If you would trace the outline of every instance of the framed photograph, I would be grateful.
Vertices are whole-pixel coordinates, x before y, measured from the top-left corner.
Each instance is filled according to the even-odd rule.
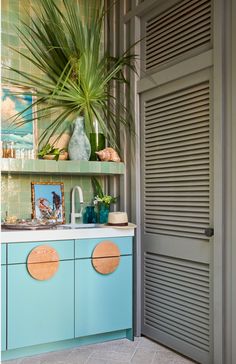
[[[34,95],[33,90],[20,87],[6,86],[2,85],[1,90],[1,135],[2,142],[15,142],[15,149],[23,149],[34,150],[36,153],[37,145],[37,128],[36,121],[30,121],[36,117],[36,108],[33,104],[36,96]],[[12,124],[15,115],[20,112],[23,111],[27,106],[28,108],[20,117],[18,121],[24,123],[20,126]]]
[[[61,224],[65,223],[64,193],[64,184],[60,182],[31,182],[32,200],[32,204],[33,218],[36,218],[40,220],[48,220],[48,222]]]

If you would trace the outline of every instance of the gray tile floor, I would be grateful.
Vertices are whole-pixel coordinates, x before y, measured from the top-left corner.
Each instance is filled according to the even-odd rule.
[[[144,337],[135,338],[134,342],[124,339],[98,344],[85,346],[68,350],[55,352],[47,354],[15,360],[5,361],[2,363],[9,364],[123,364],[127,363],[138,364],[190,364],[194,362],[177,354],[174,352]]]

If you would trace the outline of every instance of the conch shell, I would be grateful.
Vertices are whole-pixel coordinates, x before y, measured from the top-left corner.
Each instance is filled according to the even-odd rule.
[[[107,148],[106,148],[97,152],[95,152],[98,156],[101,161],[107,161],[120,162],[120,158],[118,154],[113,148],[109,147]]]

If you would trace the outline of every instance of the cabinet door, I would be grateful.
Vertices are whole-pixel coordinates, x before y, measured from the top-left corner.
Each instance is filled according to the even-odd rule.
[[[6,267],[4,264],[1,268],[1,349],[2,351],[6,350]]]
[[[74,338],[74,261],[61,261],[57,272],[51,279],[40,281],[32,278],[28,272],[25,264],[9,265],[8,274],[8,349],[16,348],[69,339]]]
[[[76,279],[75,290],[75,336],[79,337],[96,334],[131,328],[132,326],[132,256],[122,256],[118,267],[113,273],[105,275],[98,273],[93,267],[90,259],[80,259],[75,261],[75,275]]]

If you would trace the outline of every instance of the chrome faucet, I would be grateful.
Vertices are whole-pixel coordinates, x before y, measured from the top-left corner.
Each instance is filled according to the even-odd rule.
[[[83,200],[83,195],[82,190],[80,186],[75,186],[72,191],[71,204],[71,224],[75,224],[76,222],[76,218],[82,217],[82,212],[83,206],[82,208]],[[78,192],[80,205],[80,211],[76,213],[75,212],[75,194],[76,190]]]

